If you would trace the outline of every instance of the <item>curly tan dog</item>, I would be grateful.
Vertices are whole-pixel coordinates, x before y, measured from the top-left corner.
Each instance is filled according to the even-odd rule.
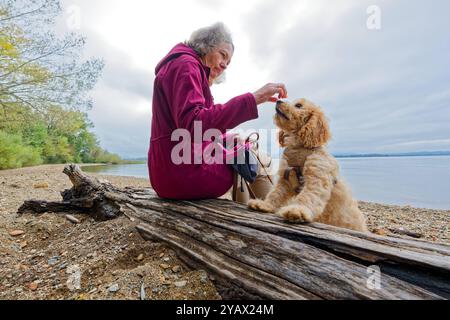
[[[364,216],[358,208],[357,203],[352,197],[350,189],[339,176],[339,168],[337,160],[326,150],[325,146],[331,136],[328,124],[324,114],[320,108],[313,103],[303,98],[291,104],[278,100],[276,107],[275,123],[281,130],[279,136],[280,144],[286,148],[283,154],[278,174],[279,178],[276,186],[268,195],[265,200],[250,200],[247,205],[254,210],[270,213],[276,213],[291,222],[298,223],[315,221],[340,227],[366,232],[367,228]]]

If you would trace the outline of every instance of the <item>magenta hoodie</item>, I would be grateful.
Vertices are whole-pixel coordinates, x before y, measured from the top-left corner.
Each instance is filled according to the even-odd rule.
[[[212,128],[219,129],[223,134],[228,129],[232,129],[244,122],[258,118],[258,112],[254,94],[248,93],[236,97],[224,104],[214,104],[213,98],[208,83],[209,68],[203,65],[199,57],[194,50],[184,44],[180,43],[174,47],[164,59],[160,61],[155,70],[156,77],[154,83],[150,147],[148,154],[148,166],[151,186],[161,198],[178,199],[201,199],[216,198],[222,196],[231,188],[233,181],[233,170],[229,164],[174,164],[171,159],[172,148],[181,142],[171,140],[172,133],[175,129],[184,128],[193,133],[194,129],[194,121],[202,121],[202,132]]]

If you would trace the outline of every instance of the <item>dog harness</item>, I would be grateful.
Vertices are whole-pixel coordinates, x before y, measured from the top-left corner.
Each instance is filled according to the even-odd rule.
[[[295,172],[298,183],[298,186],[294,189],[295,193],[299,194],[301,191],[304,185],[305,181],[304,177],[302,173],[302,168],[300,167],[289,167],[284,171],[284,175],[283,176],[286,181],[290,182],[289,178],[291,174],[292,170],[293,171]],[[333,180],[333,184],[336,185],[338,181],[337,178],[334,178]]]
[[[302,171],[300,167],[288,167],[284,172],[284,179],[290,182],[289,179],[291,172],[294,171],[296,175],[298,183],[298,185],[295,189],[294,191],[298,194],[300,193],[302,188],[304,185],[304,178],[302,174]]]

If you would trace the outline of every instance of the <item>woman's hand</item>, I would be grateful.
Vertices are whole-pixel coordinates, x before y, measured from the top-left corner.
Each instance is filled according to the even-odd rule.
[[[255,98],[257,106],[258,105],[262,103],[270,101],[271,102],[275,102],[280,99],[287,98],[287,91],[285,85],[281,83],[269,83],[264,86],[260,89],[253,93],[253,94]],[[278,98],[273,96],[278,93]]]

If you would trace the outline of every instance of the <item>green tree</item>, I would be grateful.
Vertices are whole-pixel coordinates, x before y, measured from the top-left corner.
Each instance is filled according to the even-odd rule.
[[[7,114],[10,106],[19,104],[27,106],[38,112],[42,112],[52,105],[59,105],[69,109],[88,109],[93,105],[88,93],[94,86],[103,67],[103,62],[98,59],[90,59],[85,61],[81,60],[81,50],[85,43],[85,38],[73,33],[67,34],[61,39],[54,34],[53,28],[55,19],[61,12],[59,0],[36,0],[24,1],[10,0],[0,2],[0,104],[3,109],[3,113]]]
[[[61,12],[59,0],[30,0],[25,2],[17,0],[0,0],[0,162],[0,169],[41,163],[89,162],[101,162],[118,163],[122,162],[119,156],[102,149],[96,137],[90,130],[94,127],[86,112],[93,105],[89,93],[97,81],[103,67],[103,62],[99,59],[82,60],[81,55],[86,40],[81,36],[71,33],[59,39],[53,31],[55,19]]]
[[[67,137],[63,136],[57,136],[47,139],[43,149],[43,155],[46,163],[65,163],[70,162],[74,160],[74,154],[73,150],[68,141]]]
[[[48,138],[48,134],[47,129],[44,123],[40,121],[34,123],[23,128],[22,135],[23,142],[24,144],[32,147],[36,150],[41,154]]]
[[[0,131],[0,169],[8,169],[34,165],[41,164],[42,160],[40,156],[39,151],[30,146],[24,146],[22,139],[20,135],[15,135]]]

